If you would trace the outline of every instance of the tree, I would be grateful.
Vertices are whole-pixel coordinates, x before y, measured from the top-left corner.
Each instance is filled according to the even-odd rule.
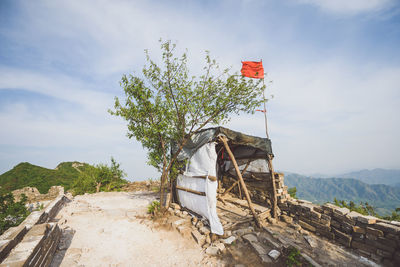
[[[288,191],[289,195],[293,198],[297,199],[296,192],[297,194],[297,188],[295,187],[291,187],[293,188],[289,188]]]
[[[374,207],[368,204],[368,202],[362,203],[364,202],[359,202],[361,203],[357,206],[353,201],[349,201],[349,205],[345,200],[337,200],[335,197],[334,199],[334,203],[336,206],[348,208],[351,211],[355,211],[361,214],[366,215],[370,215],[372,216],[379,217],[379,216],[375,211]]]
[[[148,152],[148,163],[158,169],[161,173],[160,201],[162,204],[166,184],[169,180],[169,172],[173,170],[176,159],[182,148],[193,135],[210,124],[218,125],[227,122],[232,114],[247,113],[254,113],[255,108],[262,103],[261,95],[264,87],[259,80],[248,79],[236,74],[230,74],[230,69],[220,70],[216,61],[210,57],[209,52],[205,51],[205,59],[204,74],[198,77],[190,75],[187,65],[187,53],[185,52],[179,57],[174,56],[176,45],[168,41],[161,41],[162,61],[160,66],[150,58],[149,52],[145,50],[147,64],[142,69],[143,76],[123,75],[120,84],[124,91],[125,97],[123,103],[115,96],[114,110],[109,110],[110,114],[121,117],[127,121],[128,131],[127,136],[140,142]],[[177,149],[170,153],[173,142]]]
[[[73,185],[74,194],[79,194],[99,192],[104,186],[103,190],[109,191],[119,187],[121,185],[127,182],[122,178],[126,175],[124,171],[120,169],[120,164],[115,161],[113,157],[111,157],[111,166],[104,164],[98,164],[94,166],[88,165],[84,170],[80,172],[78,178]]]

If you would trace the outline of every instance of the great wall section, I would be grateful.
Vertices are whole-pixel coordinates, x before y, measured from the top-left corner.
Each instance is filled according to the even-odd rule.
[[[145,184],[136,192],[102,193],[73,197],[59,189],[57,197],[53,194],[54,199],[48,202],[42,211],[33,211],[20,226],[8,229],[0,238],[0,266],[108,266],[119,262],[119,266],[127,266],[129,261],[141,264],[172,266],[177,263],[174,253],[175,249],[187,249],[189,254],[182,253],[179,263],[189,266],[241,266],[286,266],[285,256],[294,248],[299,251],[305,263],[314,266],[400,266],[400,223],[387,221],[370,216],[365,216],[331,204],[317,205],[308,201],[291,198],[284,183],[284,175],[276,173],[275,180],[278,195],[279,221],[269,216],[270,195],[265,181],[248,184],[249,191],[256,204],[256,209],[265,224],[260,228],[256,226],[249,210],[243,200],[237,197],[238,192],[233,192],[217,202],[218,212],[225,231],[224,236],[216,236],[210,233],[207,222],[199,219],[177,204],[173,204],[164,218],[152,219],[146,213],[146,206],[156,198],[156,194],[146,192],[153,186]],[[171,231],[180,234],[181,241],[171,234],[166,234],[161,238],[153,236],[156,231]],[[157,261],[151,254],[150,250],[163,250],[167,251],[159,257],[165,257],[164,261]],[[99,251],[101,245],[109,250],[128,251],[118,255],[118,259],[112,258],[111,251]],[[141,235],[125,235],[123,229],[130,229],[130,225],[136,226],[130,230],[140,229]],[[93,240],[92,244],[86,243],[80,247],[74,240],[88,241],[95,236],[101,237],[103,241]],[[139,242],[149,247],[143,259],[139,262],[140,253],[135,255],[136,250],[144,251]],[[106,262],[90,262],[90,253]],[[111,248],[107,246],[103,239],[115,242]],[[91,217],[85,217],[85,226],[77,218],[82,215]],[[101,223],[103,218],[110,221],[109,228]],[[135,201],[140,201],[140,211],[130,206],[137,205]],[[176,243],[162,243],[169,239],[176,239]],[[123,247],[118,247],[119,240],[121,246],[133,246],[135,250]],[[136,257],[124,255],[132,252]],[[186,258],[193,259],[186,263]],[[104,253],[109,256],[101,258]]]

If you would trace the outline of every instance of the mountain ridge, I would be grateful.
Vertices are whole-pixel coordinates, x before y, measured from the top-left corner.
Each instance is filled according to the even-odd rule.
[[[28,186],[35,187],[43,194],[47,192],[51,186],[56,185],[64,186],[65,190],[70,189],[73,183],[77,178],[80,170],[84,170],[88,165],[87,163],[83,163],[76,161],[72,161],[70,162],[63,162],[57,165],[56,169],[50,169],[35,165],[28,162],[22,162],[13,167],[12,169],[0,175],[0,184],[2,191],[8,192]]]
[[[376,168],[371,170],[365,169],[357,171],[350,172],[338,175],[335,177],[342,178],[351,178],[356,179],[368,184],[384,184],[394,186],[400,186],[400,170],[396,169],[388,169]]]
[[[400,188],[382,184],[368,184],[356,179],[348,178],[315,178],[291,173],[285,176],[285,186],[297,188],[297,196],[301,199],[308,200],[317,203],[332,202],[334,198],[341,200],[352,201],[358,204],[361,202],[366,202],[375,207],[378,213],[386,215],[398,207],[400,207]]]

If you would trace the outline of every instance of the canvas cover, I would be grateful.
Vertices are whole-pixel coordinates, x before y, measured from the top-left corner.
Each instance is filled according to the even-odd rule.
[[[266,158],[267,155],[273,155],[270,139],[252,136],[248,135],[238,132],[222,127],[215,127],[211,128],[205,129],[192,136],[192,138],[187,142],[178,156],[178,160],[181,161],[188,159],[201,147],[205,144],[212,141],[216,141],[217,137],[221,134],[227,137],[231,144],[242,146],[242,151],[237,151],[236,148],[234,152],[235,158],[240,159],[241,155],[245,152],[250,154],[256,151],[258,154],[254,157],[261,158]],[[177,146],[173,146],[173,151],[177,150]]]
[[[216,127],[203,130],[192,136],[183,148],[177,157],[178,161],[182,161],[187,160],[186,169],[183,174],[180,174],[177,178],[177,185],[181,187],[191,189],[200,192],[205,192],[205,196],[199,195],[181,190],[177,190],[178,199],[181,205],[208,219],[210,223],[211,232],[219,235],[223,235],[223,228],[219,220],[216,209],[218,182],[205,179],[193,178],[193,176],[199,176],[208,175],[216,177],[217,161],[216,142],[219,135],[224,135],[229,140],[230,146],[233,146],[232,152],[242,170],[247,162],[251,160],[250,170],[259,171],[265,171],[267,167],[266,162],[267,155],[273,155],[271,145],[270,139],[251,136],[222,127]],[[230,172],[232,166],[227,162],[226,171]],[[173,146],[172,151],[176,151],[177,147]]]
[[[205,144],[196,151],[196,153],[191,157],[185,172],[177,177],[177,185],[186,188],[201,192],[205,192],[206,196],[202,196],[180,190],[177,191],[180,203],[182,206],[187,208],[208,219],[210,224],[211,232],[219,235],[223,235],[223,228],[218,217],[216,209],[216,200],[218,182],[207,179],[191,178],[194,176],[216,176],[216,165],[217,155],[215,151],[215,142]]]

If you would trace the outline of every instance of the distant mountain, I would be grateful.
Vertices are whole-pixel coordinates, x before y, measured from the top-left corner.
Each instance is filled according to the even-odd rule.
[[[24,162],[17,165],[12,169],[0,175],[0,186],[2,191],[10,192],[11,191],[28,186],[37,188],[42,193],[46,193],[52,185],[62,185],[67,191],[76,179],[80,171],[84,170],[89,165],[85,163],[73,162],[65,162],[61,163],[54,169],[49,169],[34,165],[27,162]]]
[[[339,178],[351,178],[356,179],[368,184],[383,184],[395,186],[394,185],[400,186],[400,170],[390,169],[382,169],[376,168],[378,169],[368,170],[362,170],[343,174],[336,176]]]
[[[397,187],[380,184],[371,185],[355,179],[341,178],[313,178],[292,173],[285,176],[285,184],[289,187],[296,187],[298,198],[307,200],[318,203],[332,202],[335,197],[339,200],[353,201],[358,204],[361,202],[367,202],[374,207],[379,214],[386,215],[398,207],[400,207],[400,187]]]

